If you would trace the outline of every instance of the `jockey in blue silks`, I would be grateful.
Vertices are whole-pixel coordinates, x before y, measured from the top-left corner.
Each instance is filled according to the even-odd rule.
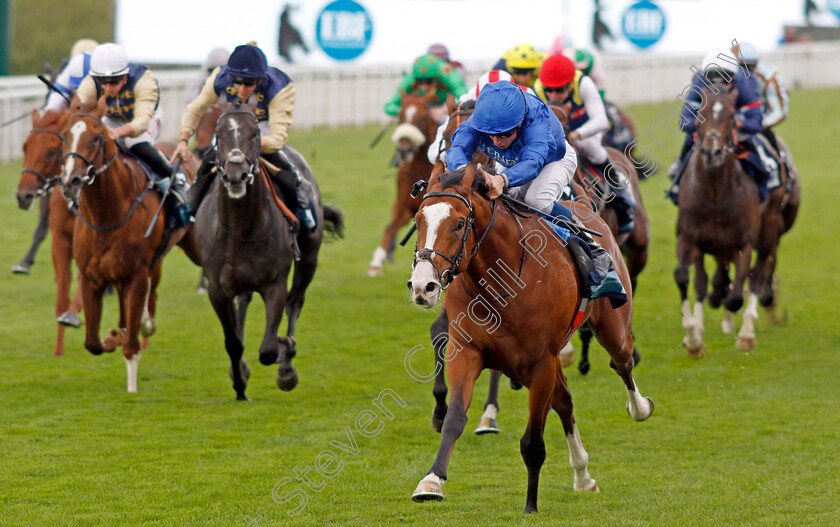
[[[536,210],[554,216],[562,224],[581,225],[567,207],[557,202],[564,188],[572,181],[577,165],[575,150],[568,144],[561,124],[553,112],[543,101],[510,82],[502,81],[486,85],[477,98],[474,113],[453,133],[452,144],[447,153],[446,162],[451,171],[468,164],[477,148],[485,153],[504,169],[499,175],[490,174],[479,165],[477,169],[489,185],[488,199],[495,199],[505,192],[517,197]],[[614,270],[610,256],[589,234],[580,230],[577,235],[585,241],[592,255],[597,276],[592,282],[601,284],[591,292],[592,297],[623,293],[623,288]]]
[[[769,157],[756,152],[764,147],[756,141],[754,135],[763,132],[761,106],[754,81],[746,77],[745,72],[735,64],[718,58],[714,52],[709,52],[703,60],[701,70],[693,75],[692,86],[697,90],[690,90],[681,117],[682,128],[686,133],[685,140],[681,153],[669,169],[669,177],[673,183],[667,194],[676,205],[678,197],[680,179],[690,157],[690,153],[694,145],[694,133],[696,129],[696,116],[703,102],[700,94],[704,88],[717,81],[730,90],[737,89],[736,112],[735,120],[740,147],[750,152],[744,164],[745,168],[753,177],[758,185],[761,199],[765,199],[767,192],[766,180],[775,167],[767,166],[762,159]]]

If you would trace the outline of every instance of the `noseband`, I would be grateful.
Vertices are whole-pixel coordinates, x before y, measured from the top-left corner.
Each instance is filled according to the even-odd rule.
[[[260,149],[258,146],[256,155],[252,158],[247,156],[237,144],[227,153],[222,160],[219,155],[218,145],[219,143],[219,125],[224,117],[236,114],[244,114],[252,116],[256,121],[256,116],[252,111],[239,109],[235,109],[224,112],[217,118],[212,149],[223,174],[226,170],[227,165],[235,155],[238,158],[233,162],[240,162],[239,158],[243,158],[248,161],[249,171],[249,176],[245,184],[250,184],[254,179],[254,175],[259,173],[259,161]],[[257,139],[259,142],[259,135]]]
[[[445,290],[459,273],[457,269],[464,257],[466,242],[471,231],[475,234],[477,241],[470,255],[470,259],[475,255],[480,245],[493,226],[495,215],[496,200],[492,200],[492,213],[490,222],[484,233],[479,237],[475,227],[474,210],[470,200],[457,193],[444,191],[427,192],[423,197],[424,201],[431,197],[452,197],[460,200],[465,203],[469,211],[459,249],[455,256],[451,257],[433,248],[424,248],[415,252],[415,258],[411,268],[414,269],[418,263],[425,260],[429,262],[435,270],[441,285],[441,289]],[[450,267],[442,272],[432,259],[436,254],[450,263]]]
[[[87,166],[85,175],[81,177],[82,182],[88,185],[92,185],[97,176],[105,172],[118,156],[118,148],[115,147],[114,156],[97,169],[95,167],[96,161],[101,155],[104,161],[105,153],[105,126],[97,115],[83,113],[74,115],[71,117],[89,117],[95,119],[99,125],[103,129],[103,133],[98,135],[103,138],[95,155],[90,161],[83,155],[73,151],[63,156],[63,160],[72,157],[79,157]]]
[[[60,178],[60,174],[55,176],[50,177],[36,170],[26,167],[22,169],[22,173],[32,173],[38,178],[42,185],[38,189],[36,192],[36,196],[41,196],[45,194],[51,186],[53,186]],[[63,135],[60,133],[52,130],[44,129],[37,129],[33,128],[30,133],[44,133],[53,135],[59,138],[59,156],[63,151]]]

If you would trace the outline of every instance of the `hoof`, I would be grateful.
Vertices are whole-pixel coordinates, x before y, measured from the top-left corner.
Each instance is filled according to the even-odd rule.
[[[419,483],[412,496],[412,500],[416,502],[433,501],[439,501],[443,500],[442,487],[438,477],[431,474]]]
[[[536,514],[538,511],[536,506],[532,506],[528,505],[524,508],[523,514]]]
[[[275,350],[270,350],[260,354],[259,359],[261,364],[266,366],[278,363],[280,355],[278,350],[274,349]]]
[[[582,375],[586,375],[590,370],[591,366],[590,362],[587,360],[581,360],[581,361],[578,367],[579,370]]]
[[[280,346],[280,350],[286,358],[290,360],[295,357],[297,352],[296,347],[296,339],[292,336],[278,336],[278,345]]]
[[[630,408],[630,403],[629,399],[626,403],[626,409],[628,413],[635,421],[640,422],[644,421],[649,418],[652,414],[654,410],[654,405],[653,400],[648,397],[644,397],[648,402],[650,406],[650,412],[646,415],[640,418],[637,418],[632,415]]]
[[[510,382],[510,388],[514,390],[518,390],[522,389],[523,385],[511,379]]]
[[[575,357],[573,348],[571,343],[567,343],[567,345],[560,351],[559,356],[560,362],[562,367],[567,367],[571,366],[574,362]]]
[[[690,341],[688,337],[684,337],[683,341],[683,345],[686,349],[687,354],[692,358],[698,358],[705,354],[705,346],[702,340],[696,343],[692,338]]]
[[[140,332],[141,336],[148,338],[154,334],[156,330],[156,326],[155,322],[153,318],[149,317],[141,321]]]
[[[721,329],[724,334],[730,334],[734,333],[735,327],[734,320],[726,318],[724,318],[721,323]]]
[[[80,328],[81,324],[79,317],[75,314],[68,312],[66,312],[57,317],[57,322],[65,326],[76,328]]]
[[[237,394],[236,400],[238,401],[242,401],[247,402],[251,401],[244,392],[241,394]]]
[[[104,352],[112,352],[119,346],[123,344],[124,332],[115,328],[110,329],[107,337],[100,342]]]
[[[747,351],[752,350],[756,343],[756,339],[753,337],[738,337],[736,341],[736,348],[741,351]]]
[[[476,435],[495,434],[499,433],[500,429],[496,420],[497,419],[486,418],[482,418],[478,426],[474,432]]]
[[[52,356],[55,357],[62,357],[65,355],[63,350],[62,350],[56,349],[58,350],[55,350]]]
[[[14,274],[22,274],[26,275],[30,274],[31,270],[30,265],[23,262],[21,262],[11,267],[11,272]]]
[[[277,381],[278,388],[283,391],[290,391],[297,386],[299,378],[296,369],[292,366],[289,370],[283,371],[282,367],[278,370]]]
[[[381,267],[376,267],[370,266],[367,271],[367,276],[370,277],[379,277],[383,275],[383,268]]]
[[[782,319],[779,318],[776,312],[775,306],[770,306],[764,308],[768,320],[771,325],[777,327],[782,325],[783,323]]]
[[[247,383],[250,378],[251,372],[249,367],[247,363],[244,359],[240,359],[240,370],[243,381]],[[232,365],[229,368],[229,377],[233,382],[233,370]]]

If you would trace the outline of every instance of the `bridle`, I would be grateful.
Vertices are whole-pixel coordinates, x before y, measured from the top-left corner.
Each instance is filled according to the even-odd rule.
[[[412,264],[413,270],[420,261],[428,261],[433,267],[441,285],[441,289],[445,290],[459,273],[457,269],[464,257],[466,242],[470,232],[474,233],[477,241],[470,255],[470,260],[476,253],[480,245],[491,229],[495,220],[496,206],[496,200],[492,200],[492,215],[487,228],[483,234],[479,237],[475,227],[474,211],[471,200],[455,192],[437,191],[425,193],[423,201],[431,197],[452,197],[460,200],[468,207],[469,213],[465,225],[464,231],[458,251],[453,258],[433,248],[424,248],[415,252],[415,258]],[[436,254],[450,263],[450,267],[441,272],[433,260]]]
[[[218,149],[220,124],[223,118],[231,115],[240,114],[246,114],[252,116],[256,121],[256,116],[251,110],[233,109],[220,114],[216,121],[216,125],[212,150],[216,158],[220,170],[224,174],[227,165],[235,155],[237,158],[236,163],[242,158],[248,161],[249,171],[249,175],[245,183],[250,184],[253,182],[255,174],[259,174],[259,159],[260,149],[256,148],[256,155],[252,158],[247,156],[238,145],[227,152],[223,159],[220,158]],[[256,140],[259,141],[259,135]]]
[[[32,173],[38,178],[41,184],[35,194],[39,197],[47,193],[50,188],[61,179],[60,173],[51,177],[47,176],[41,172],[31,168],[26,167],[22,169],[22,173]],[[30,133],[44,133],[53,135],[59,138],[59,155],[61,156],[63,149],[63,136],[61,133],[51,130],[33,128]]]
[[[456,112],[450,115],[448,119],[456,118],[456,130],[461,125],[462,121],[461,117],[467,117],[471,116],[475,109],[465,110],[462,109],[462,103],[458,103],[458,105],[456,108]],[[451,136],[449,140],[442,136],[439,145],[439,152],[446,152],[451,146]]]
[[[119,149],[115,147],[113,157],[104,163],[105,153],[105,133],[99,134],[102,139],[99,143],[96,153],[92,159],[88,160],[85,156],[74,151],[68,153],[61,158],[64,160],[71,157],[79,157],[87,166],[84,176],[81,177],[81,181],[87,185],[92,185],[96,177],[106,171],[117,157]],[[106,128],[98,116],[91,114],[82,113],[75,114],[70,118],[82,118],[87,117],[95,119],[103,130]],[[95,164],[100,155],[103,159],[103,165],[96,169]]]

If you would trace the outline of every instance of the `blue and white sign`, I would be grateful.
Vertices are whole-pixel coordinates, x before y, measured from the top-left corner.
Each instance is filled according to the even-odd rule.
[[[829,11],[830,11],[836,16],[840,19],[840,0],[827,0],[826,5]]]
[[[371,18],[363,6],[353,0],[336,0],[325,7],[318,17],[316,24],[316,36],[318,44],[327,55],[336,60],[352,60],[361,55],[368,47],[371,41],[373,30],[373,26]]]
[[[622,32],[628,40],[640,48],[647,48],[659,41],[665,32],[666,22],[664,12],[655,4],[648,0],[641,0],[628,8],[625,12],[622,19]]]

